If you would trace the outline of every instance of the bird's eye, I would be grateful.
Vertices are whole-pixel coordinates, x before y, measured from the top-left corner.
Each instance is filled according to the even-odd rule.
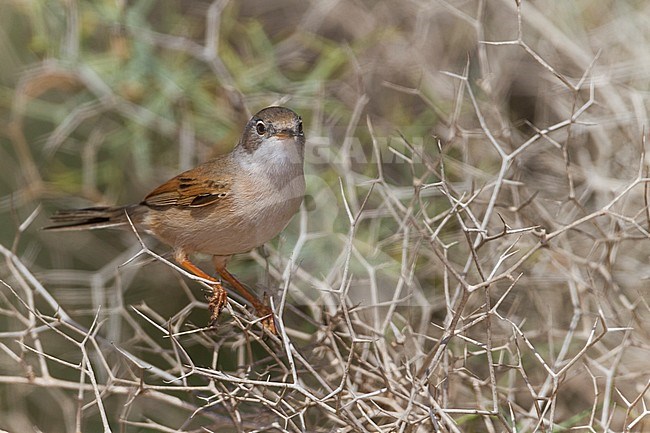
[[[266,131],[266,126],[263,121],[262,122],[261,120],[256,123],[256,132],[260,135],[264,135]]]
[[[299,117],[298,122],[298,133],[301,134],[303,133],[303,126],[302,119],[303,118]]]

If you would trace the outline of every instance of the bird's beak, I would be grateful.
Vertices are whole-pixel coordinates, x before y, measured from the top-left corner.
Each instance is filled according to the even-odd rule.
[[[275,137],[282,140],[288,139],[293,137],[295,135],[291,132],[293,131],[288,131],[284,130],[286,131],[280,131],[275,134]]]

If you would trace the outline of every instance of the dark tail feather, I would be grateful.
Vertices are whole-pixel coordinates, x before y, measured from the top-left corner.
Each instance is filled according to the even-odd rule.
[[[44,230],[78,230],[117,227],[128,225],[127,211],[134,224],[138,222],[135,217],[139,215],[137,211],[138,206],[127,206],[123,207],[95,207],[80,209],[62,210],[49,217],[53,225],[44,227]]]

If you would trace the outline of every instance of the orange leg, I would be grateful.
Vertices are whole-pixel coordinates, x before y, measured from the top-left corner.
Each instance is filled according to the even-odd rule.
[[[262,324],[270,333],[278,335],[272,310],[255,296],[234,276],[230,272],[226,270],[225,265],[222,265],[215,260],[215,266],[217,273],[244,297],[255,309],[262,320]]]
[[[177,262],[185,269],[194,275],[209,281],[213,282],[213,292],[208,301],[208,305],[210,313],[210,325],[214,325],[221,311],[224,307],[227,301],[227,293],[219,281],[208,275],[192,263],[185,254],[178,254],[176,257]]]

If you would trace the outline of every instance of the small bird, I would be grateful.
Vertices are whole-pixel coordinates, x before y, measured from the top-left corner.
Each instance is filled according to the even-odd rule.
[[[138,204],[116,207],[96,207],[59,211],[51,217],[52,225],[44,230],[77,230],[113,227],[130,227],[129,219],[138,230],[143,230],[172,247],[175,260],[185,269],[196,276],[213,282],[213,292],[209,298],[210,324],[214,324],[227,301],[227,294],[220,281],[208,275],[190,261],[190,254],[201,253],[212,255],[216,273],[250,302],[262,319],[263,326],[271,332],[277,334],[275,323],[271,309],[254,295],[225,268],[232,255],[249,251],[265,243],[280,233],[300,207],[305,191],[303,164],[305,139],[301,117],[288,108],[274,106],[262,109],[249,120],[237,145],[230,153],[219,156],[174,177],[153,190]]]

